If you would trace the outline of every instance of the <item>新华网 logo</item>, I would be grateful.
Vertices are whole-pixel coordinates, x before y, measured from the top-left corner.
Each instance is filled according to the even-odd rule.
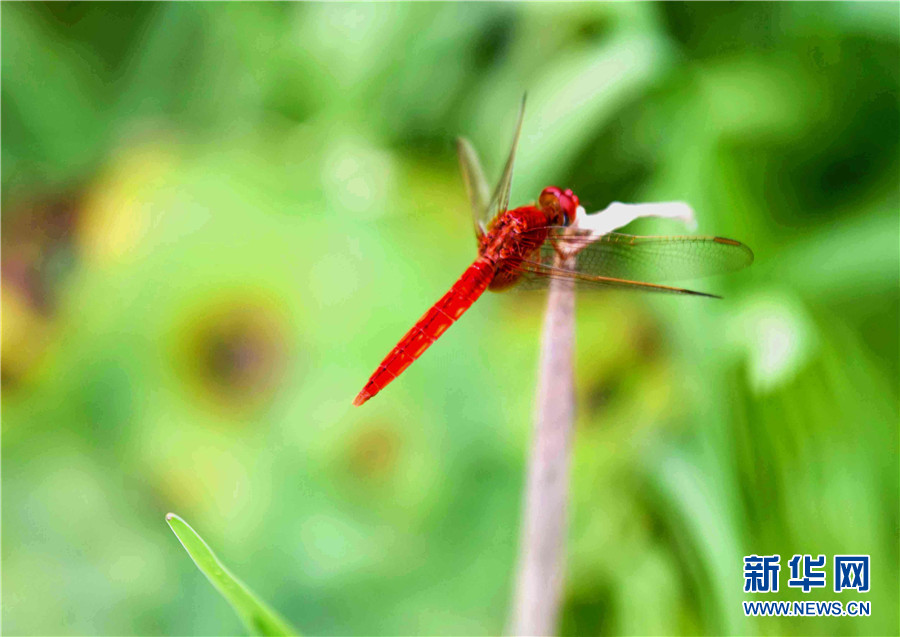
[[[868,592],[870,587],[870,555],[833,555],[833,591],[838,593],[844,590],[854,590],[860,593]],[[780,555],[752,555],[744,556],[744,592],[755,593],[770,593],[779,591]],[[810,593],[813,589],[826,587],[827,572],[826,555],[796,554],[788,562],[790,576],[787,583],[788,587],[801,589],[803,593]]]

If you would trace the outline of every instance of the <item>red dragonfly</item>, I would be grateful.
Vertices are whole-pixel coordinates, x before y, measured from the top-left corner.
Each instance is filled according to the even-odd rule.
[[[719,298],[714,295],[642,281],[692,278],[732,271],[748,266],[753,260],[753,252],[742,243],[726,238],[706,236],[634,236],[609,232],[597,235],[596,230],[578,227],[577,220],[586,217],[573,190],[550,186],[544,189],[535,203],[508,210],[514,161],[524,115],[523,99],[511,148],[502,176],[491,197],[474,149],[466,139],[458,139],[457,148],[464,180],[473,210],[479,255],[446,294],[432,306],[388,354],[353,401],[356,407],[370,399],[396,378],[445,332],[486,290],[499,291],[515,286],[519,288],[545,288],[552,279],[572,280],[579,287],[602,289],[625,289]]]

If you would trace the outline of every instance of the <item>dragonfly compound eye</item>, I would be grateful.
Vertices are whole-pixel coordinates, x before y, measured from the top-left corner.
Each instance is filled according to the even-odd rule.
[[[569,188],[564,191],[557,187],[552,186],[544,189],[539,199],[539,205],[544,211],[552,214],[552,216],[558,217],[557,223],[561,223],[566,226],[576,218],[576,212],[579,205],[579,199]]]
[[[580,204],[579,199],[573,192],[571,189],[566,189],[560,197],[560,204],[565,214],[567,221],[566,225],[575,220],[578,208]]]

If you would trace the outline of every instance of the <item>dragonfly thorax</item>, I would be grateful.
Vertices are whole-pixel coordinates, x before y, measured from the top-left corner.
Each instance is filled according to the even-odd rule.
[[[576,212],[579,205],[579,199],[571,189],[563,190],[555,186],[551,186],[544,189],[539,198],[539,207],[547,216],[550,225],[569,225],[576,219]]]

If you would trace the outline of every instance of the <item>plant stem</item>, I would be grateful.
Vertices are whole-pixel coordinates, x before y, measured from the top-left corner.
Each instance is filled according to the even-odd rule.
[[[528,467],[515,598],[509,630],[512,635],[550,635],[556,633],[563,587],[567,532],[567,511],[570,452],[574,415],[574,380],[573,361],[574,339],[574,288],[572,280],[554,279],[551,283],[542,337],[537,399],[532,448]],[[561,267],[571,267],[567,260],[558,255],[556,264]]]

